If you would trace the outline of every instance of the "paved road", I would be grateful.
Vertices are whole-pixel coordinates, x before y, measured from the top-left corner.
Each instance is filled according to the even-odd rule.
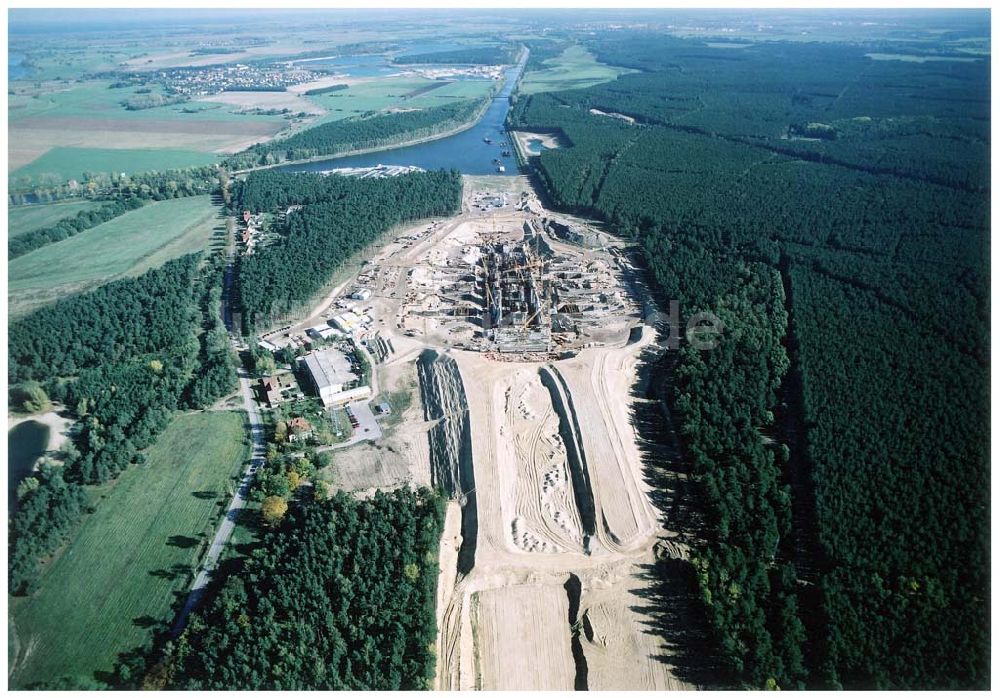
[[[263,431],[259,411],[253,398],[252,379],[242,367],[238,371],[241,390],[250,427],[252,440],[252,455],[235,494],[230,502],[225,515],[207,552],[190,590],[188,598],[173,628],[173,636],[180,634],[192,609],[197,605],[211,579],[211,575],[226,544],[231,536],[256,472],[264,462],[264,446]]]
[[[226,513],[204,558],[181,611],[172,630],[175,637],[181,633],[191,612],[199,603],[222,553],[233,532],[238,517],[245,504],[247,495],[256,473],[264,461],[264,437],[260,414],[253,395],[253,380],[241,365],[238,371],[240,388],[249,425],[252,442],[251,458],[234,495],[228,506]],[[225,272],[221,314],[227,328],[232,332],[232,317],[229,307],[233,277],[233,250],[229,249],[229,261]],[[236,339],[236,334],[232,344],[237,352],[241,348]]]

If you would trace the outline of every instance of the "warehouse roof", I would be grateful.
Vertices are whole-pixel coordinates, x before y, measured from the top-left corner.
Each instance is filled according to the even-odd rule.
[[[306,366],[312,376],[317,388],[321,390],[325,387],[344,384],[356,380],[357,376],[352,369],[350,361],[341,351],[334,349],[328,349],[311,353],[305,357]]]

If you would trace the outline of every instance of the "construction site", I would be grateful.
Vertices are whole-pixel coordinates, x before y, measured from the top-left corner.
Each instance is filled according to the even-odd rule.
[[[362,345],[388,347],[373,361],[373,394],[413,392],[414,398],[380,438],[336,453],[332,479],[360,494],[388,486],[429,484],[450,496],[439,563],[436,689],[692,689],[678,671],[677,646],[650,627],[655,620],[637,598],[665,592],[652,570],[662,558],[686,558],[686,540],[653,503],[650,469],[668,466],[671,459],[636,429],[636,410],[653,401],[636,398],[645,353],[654,350],[658,331],[648,321],[654,309],[635,248],[584,220],[546,211],[523,177],[466,177],[465,205],[460,215],[399,228],[362,258],[358,272],[339,283],[302,324],[278,331],[292,339],[331,322]],[[684,608],[687,585],[679,585],[677,608]],[[680,475],[667,489],[683,491]],[[348,312],[366,322],[343,323]]]
[[[483,339],[485,344],[505,353],[547,352],[551,345],[551,323],[549,310],[548,283],[545,272],[546,262],[539,253],[537,236],[533,248],[531,240],[525,239],[518,243],[493,242],[482,245],[480,249],[480,264],[476,266],[476,290],[481,291],[484,309],[482,315]]]
[[[407,288],[397,318],[398,328],[408,335],[480,352],[504,355],[502,361],[534,360],[621,338],[623,332],[627,335],[628,318],[637,319],[641,311],[625,289],[636,270],[630,257],[621,247],[585,247],[562,240],[552,231],[569,227],[549,218],[527,214],[517,218],[493,216],[460,224],[406,271]]]

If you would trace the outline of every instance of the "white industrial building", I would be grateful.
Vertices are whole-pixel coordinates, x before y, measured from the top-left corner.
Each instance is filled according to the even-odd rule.
[[[348,311],[332,318],[332,321],[336,328],[347,334],[352,334],[362,326],[362,318],[352,311]]]
[[[372,295],[372,290],[365,288],[358,288],[351,294],[351,298],[355,300],[364,301],[369,299]]]
[[[314,387],[326,407],[348,400],[370,395],[370,389],[367,385],[357,388],[350,388],[359,378],[352,368],[350,360],[340,351],[333,348],[314,352],[306,356],[304,361]]]
[[[334,336],[341,336],[342,333],[328,324],[324,323],[307,329],[306,334],[316,339],[327,339]]]

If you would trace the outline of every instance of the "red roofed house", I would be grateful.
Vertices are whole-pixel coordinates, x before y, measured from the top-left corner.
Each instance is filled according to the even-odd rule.
[[[273,407],[281,401],[280,384],[277,378],[271,377],[261,379],[261,384],[264,396],[269,406]]]

